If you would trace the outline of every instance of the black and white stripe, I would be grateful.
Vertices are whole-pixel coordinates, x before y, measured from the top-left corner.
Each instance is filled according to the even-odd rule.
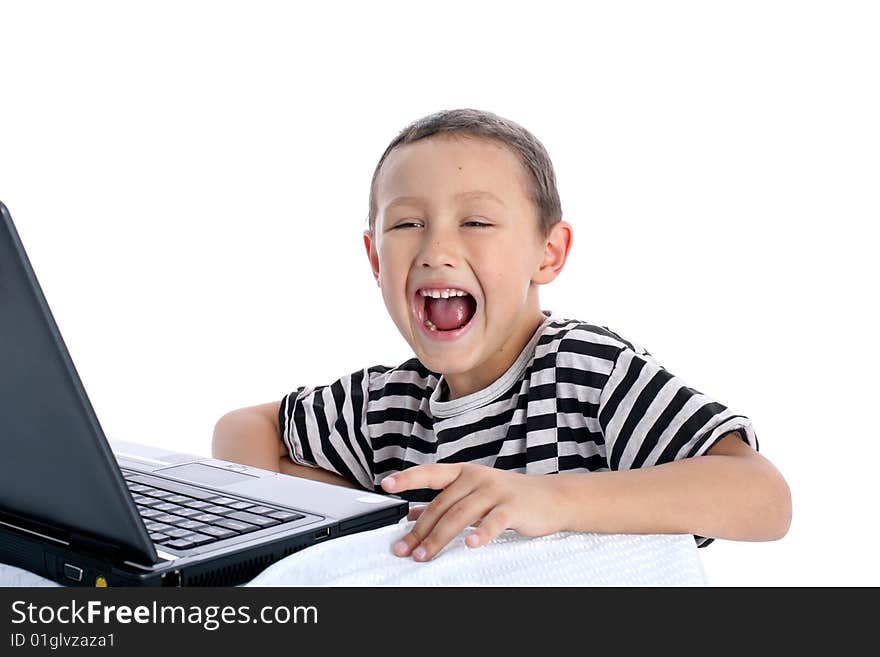
[[[639,468],[702,455],[725,435],[735,430],[757,451],[759,442],[750,420],[693,388],[661,366],[646,350],[605,327],[549,315],[511,368],[488,388],[451,402],[440,399],[446,383],[414,358],[397,367],[376,366],[359,370],[325,386],[299,388],[283,398],[279,413],[282,438],[294,463],[331,470],[371,490],[381,491],[380,482],[385,476],[419,464],[471,462],[529,474],[606,471]],[[426,489],[404,493],[400,496],[414,502],[428,502],[440,492]],[[713,539],[695,536],[699,548],[709,544]]]

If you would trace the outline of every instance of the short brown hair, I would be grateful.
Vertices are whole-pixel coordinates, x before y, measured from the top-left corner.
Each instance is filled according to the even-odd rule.
[[[383,163],[391,151],[399,145],[412,143],[436,135],[465,135],[493,140],[510,147],[520,160],[528,174],[531,182],[527,193],[537,208],[539,217],[538,224],[542,237],[546,238],[554,225],[561,220],[562,211],[552,162],[542,143],[531,133],[517,123],[487,111],[466,108],[450,110],[443,110],[414,121],[402,130],[390,143],[377,164],[371,181],[368,218],[369,232],[373,234],[378,211],[376,203],[376,182]]]

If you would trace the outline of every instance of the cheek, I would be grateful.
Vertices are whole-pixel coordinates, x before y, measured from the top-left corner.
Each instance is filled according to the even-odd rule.
[[[379,262],[380,276],[384,282],[390,283],[395,277],[399,264],[393,255],[393,251],[387,250],[379,253]]]
[[[529,269],[530,263],[527,259],[527,254],[510,250],[490,254],[484,253],[474,264],[475,272],[484,287],[497,290],[507,290],[527,285],[529,278]]]
[[[530,267],[531,263],[527,258],[531,256],[522,252],[515,256],[508,252],[507,256],[484,261],[476,272],[485,296],[487,305],[497,307],[509,305],[519,305],[528,294],[532,271]]]
[[[379,264],[379,281],[383,297],[387,304],[398,305],[403,301],[402,297],[405,295],[408,267],[404,264],[400,262],[400,258],[390,257],[380,253]]]

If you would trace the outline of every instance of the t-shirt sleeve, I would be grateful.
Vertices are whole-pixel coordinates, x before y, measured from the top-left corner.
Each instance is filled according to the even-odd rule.
[[[601,392],[598,411],[599,425],[604,438],[609,470],[624,470],[656,465],[702,455],[729,433],[737,432],[743,441],[758,451],[758,439],[750,419],[685,383],[682,379],[667,371],[646,351],[638,345],[621,349]],[[713,539],[695,536],[699,548],[708,545]]]
[[[341,378],[329,385],[314,387],[301,386],[283,397],[279,410],[279,422],[281,437],[293,462],[305,466],[322,468],[336,473],[370,490],[374,490],[373,453],[368,437],[366,412],[369,395],[370,370],[363,369]]]

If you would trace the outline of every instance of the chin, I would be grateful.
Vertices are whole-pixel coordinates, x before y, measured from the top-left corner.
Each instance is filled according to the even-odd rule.
[[[414,350],[421,363],[430,371],[438,374],[453,375],[466,373],[473,370],[477,365],[471,363],[467,360],[453,355],[435,356],[426,355]]]

